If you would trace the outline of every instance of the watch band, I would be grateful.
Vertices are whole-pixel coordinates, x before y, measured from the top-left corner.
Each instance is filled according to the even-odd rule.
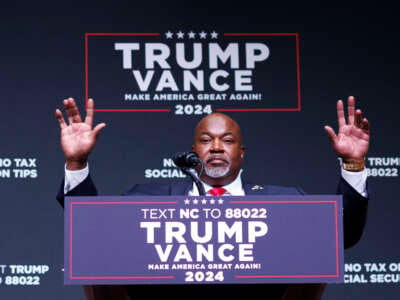
[[[344,161],[343,159],[342,165],[343,169],[348,171],[355,172],[362,171],[365,167],[365,160],[363,159],[352,159]]]

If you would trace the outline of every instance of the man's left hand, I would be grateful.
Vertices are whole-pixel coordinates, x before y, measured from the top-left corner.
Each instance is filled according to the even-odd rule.
[[[348,99],[348,117],[346,122],[343,101],[339,100],[337,103],[338,130],[338,134],[329,126],[324,127],[330,138],[333,147],[336,152],[343,160],[343,162],[348,162],[364,160],[365,157],[368,151],[370,138],[370,125],[367,119],[363,118],[361,110],[355,108],[355,98],[351,95]]]

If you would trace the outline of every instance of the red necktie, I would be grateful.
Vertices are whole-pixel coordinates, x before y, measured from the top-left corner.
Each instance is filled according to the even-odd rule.
[[[211,195],[216,196],[220,196],[224,194],[224,193],[228,191],[227,190],[221,187],[215,187],[213,188],[208,191]]]

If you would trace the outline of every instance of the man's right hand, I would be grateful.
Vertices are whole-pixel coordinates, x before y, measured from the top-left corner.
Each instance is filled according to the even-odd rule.
[[[65,121],[61,111],[58,109],[54,112],[59,123],[61,130],[61,146],[66,158],[66,168],[70,170],[79,170],[84,168],[87,164],[88,157],[95,145],[99,133],[106,125],[105,123],[101,123],[92,128],[94,112],[94,101],[89,98],[87,105],[87,115],[83,122],[76,104],[73,98],[63,99],[63,105],[68,118],[69,124]]]

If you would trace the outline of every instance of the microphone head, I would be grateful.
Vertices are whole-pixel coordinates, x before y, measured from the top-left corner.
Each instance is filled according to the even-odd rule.
[[[201,161],[197,154],[194,152],[179,152],[173,156],[173,161],[177,167],[184,168],[192,168],[196,166],[201,163]]]

